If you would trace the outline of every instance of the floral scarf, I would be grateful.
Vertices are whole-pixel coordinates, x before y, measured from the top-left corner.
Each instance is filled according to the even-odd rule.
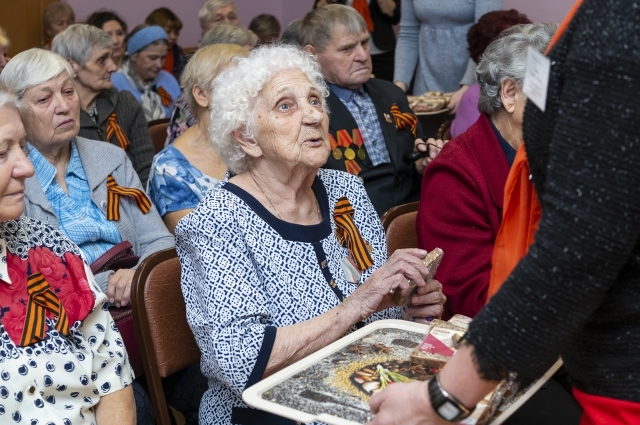
[[[166,113],[162,103],[162,97],[156,92],[155,81],[144,85],[140,82],[139,78],[135,75],[130,65],[130,60],[126,60],[122,67],[123,73],[132,86],[141,93],[141,102],[145,115],[147,121],[166,118]]]

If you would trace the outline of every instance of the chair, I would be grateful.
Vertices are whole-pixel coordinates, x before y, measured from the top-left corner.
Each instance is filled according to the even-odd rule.
[[[156,154],[162,150],[165,146],[165,142],[167,137],[167,129],[169,125],[169,118],[164,118],[166,119],[161,119],[149,121],[148,125],[151,136],[154,149]]]
[[[136,270],[132,284],[132,301],[135,329],[141,352],[150,397],[152,401],[157,425],[171,425],[169,409],[165,398],[161,379],[192,365],[199,363],[201,354],[186,319],[186,308],[180,286],[181,269],[175,248],[154,253],[145,259]]]
[[[450,140],[451,138],[451,130],[452,120],[448,120],[448,121],[443,122],[438,130],[436,137],[436,139],[446,140]]]
[[[392,208],[385,212],[381,219],[385,233],[387,242],[387,250],[388,256],[391,256],[395,250],[405,248],[413,248],[417,247],[417,236],[415,223],[419,206],[419,202],[412,202],[414,203],[403,204]]]

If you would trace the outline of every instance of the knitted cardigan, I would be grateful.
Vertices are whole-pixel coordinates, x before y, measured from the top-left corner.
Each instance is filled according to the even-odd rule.
[[[118,123],[122,128],[130,143],[126,150],[127,155],[140,179],[144,188],[149,175],[152,160],[155,152],[144,113],[140,104],[130,92],[113,89],[109,89],[99,95],[96,100],[98,115],[98,126],[85,111],[81,110],[81,126],[79,136],[92,140],[100,140],[109,142],[119,147],[121,147],[115,135],[107,140],[106,129],[109,116],[115,111]]]
[[[542,216],[534,243],[501,289],[471,324],[467,338],[474,346],[480,372],[488,378],[503,375],[506,368],[528,378],[538,377],[561,355],[576,387],[587,393],[640,403],[640,167],[640,75],[640,6],[634,0],[585,0],[565,32],[550,53],[551,73],[545,113],[529,102],[526,107],[524,121],[524,138],[535,188],[541,203]]]

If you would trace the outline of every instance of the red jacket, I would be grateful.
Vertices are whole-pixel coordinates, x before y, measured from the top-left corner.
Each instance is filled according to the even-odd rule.
[[[444,256],[435,276],[443,285],[443,291],[447,298],[443,319],[447,319],[454,313],[474,317],[486,303],[490,275],[492,251],[501,222],[505,184],[510,168],[488,117],[483,114],[466,132],[447,143],[435,160],[426,169],[423,178],[419,210],[416,222],[419,248],[430,250],[438,247],[444,250]]]

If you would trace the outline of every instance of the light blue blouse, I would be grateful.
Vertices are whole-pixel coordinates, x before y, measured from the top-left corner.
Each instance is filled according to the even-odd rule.
[[[209,190],[218,186],[220,181],[204,174],[190,163],[182,153],[172,145],[168,145],[154,157],[147,186],[147,192],[158,210],[161,216],[174,211],[195,208]]]

